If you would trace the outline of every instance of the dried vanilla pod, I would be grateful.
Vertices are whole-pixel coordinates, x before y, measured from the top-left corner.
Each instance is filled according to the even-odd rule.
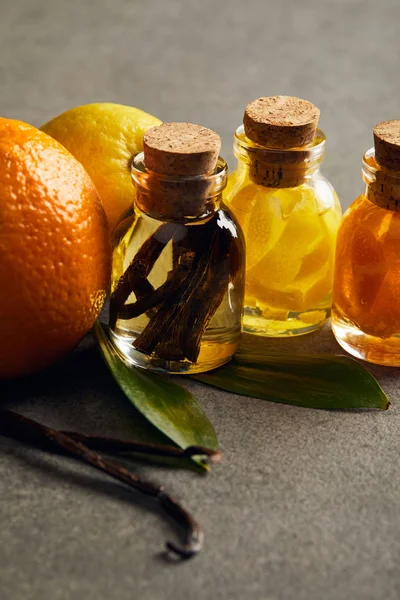
[[[186,123],[169,123],[150,129],[144,137],[144,152],[132,159],[132,176],[137,189],[135,212],[136,220],[119,243],[117,251],[119,261],[135,241],[135,227],[140,231],[141,246],[134,245],[133,258],[124,272],[115,267],[110,310],[110,329],[112,341],[130,364],[165,372],[193,372],[214,368],[230,359],[239,344],[243,295],[244,250],[242,236],[228,210],[221,204],[222,191],[226,184],[226,163],[219,157],[220,139],[216,133],[206,128]],[[160,223],[154,232],[154,222]],[[149,229],[148,239],[143,234]]]

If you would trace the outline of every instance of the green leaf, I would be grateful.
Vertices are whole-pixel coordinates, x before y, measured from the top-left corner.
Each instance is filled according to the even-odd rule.
[[[189,391],[162,376],[147,372],[141,369],[127,366],[119,356],[107,335],[105,326],[96,321],[92,331],[104,360],[114,378],[123,392],[138,411],[159,430],[177,445],[183,449],[193,445],[200,445],[214,449],[218,449],[218,440],[211,423]]]
[[[197,380],[215,387],[239,394],[296,406],[323,409],[387,409],[390,405],[389,400],[376,380],[368,370],[355,360],[343,355],[271,354],[256,354],[240,351],[230,363],[214,371],[192,376]]]

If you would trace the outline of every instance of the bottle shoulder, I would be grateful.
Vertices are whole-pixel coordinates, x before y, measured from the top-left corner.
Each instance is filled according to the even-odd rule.
[[[391,239],[400,241],[400,213],[385,209],[376,205],[367,198],[365,194],[361,194],[348,208],[345,213],[342,220],[339,232],[339,243],[346,243],[350,238],[356,241],[362,240],[367,236],[373,236],[375,240],[381,244],[385,244]],[[359,237],[358,232],[362,232],[365,237]]]
[[[232,238],[236,240],[238,244],[244,252],[245,244],[245,240],[243,231],[239,221],[232,210],[224,203],[222,203],[221,208],[217,211],[216,216],[220,228],[224,228],[228,230]]]
[[[368,223],[372,223],[373,221],[382,219],[385,215],[394,214],[393,212],[380,207],[369,200],[365,194],[366,193],[361,193],[349,206],[345,211],[343,217],[343,221],[347,221],[352,220],[360,223],[366,218]]]
[[[253,182],[249,177],[243,176],[243,172],[236,171],[230,175],[227,188],[224,194],[224,201],[239,219],[245,213],[250,213],[257,209],[261,204],[267,204],[273,202],[281,207],[284,219],[290,215],[295,207],[299,208],[308,205],[312,214],[316,210],[319,216],[331,210],[341,217],[341,206],[337,193],[328,179],[319,171],[298,186],[291,188],[277,187],[271,188]]]
[[[244,245],[242,230],[232,210],[222,202],[220,208],[206,219],[181,222],[169,221],[162,221],[151,217],[139,210],[130,212],[120,223],[115,230],[113,237],[113,247],[115,248],[121,245],[128,247],[132,241],[150,234],[156,237],[163,234],[165,229],[173,228],[175,238],[183,239],[190,235],[208,223],[214,220],[220,230],[223,230],[225,235],[237,239],[240,245]]]

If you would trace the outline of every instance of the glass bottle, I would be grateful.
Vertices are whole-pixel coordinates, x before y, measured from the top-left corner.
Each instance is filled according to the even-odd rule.
[[[110,327],[112,340],[125,361],[136,366],[167,373],[193,373],[213,369],[229,361],[239,346],[243,305],[245,260],[243,236],[230,212],[222,203],[222,192],[227,182],[227,164],[219,155],[220,137],[208,129],[188,124],[162,124],[148,131],[144,139],[144,152],[133,157],[131,170],[136,193],[133,209],[116,229],[114,236],[113,264],[110,309]]]
[[[246,274],[244,330],[254,334],[283,337],[308,333],[321,326],[330,315],[335,242],[341,215],[340,203],[332,186],[319,171],[325,152],[326,137],[317,127],[319,112],[311,103],[295,98],[279,96],[259,99],[246,106],[244,122],[236,131],[234,139],[234,153],[238,160],[237,170],[230,176],[225,198],[242,227],[246,241]]]
[[[364,154],[362,165],[362,174],[366,189],[345,212],[338,234],[333,298],[332,321],[333,332],[340,345],[352,355],[370,362],[400,367],[400,154],[400,121],[388,121],[374,127],[374,146]]]

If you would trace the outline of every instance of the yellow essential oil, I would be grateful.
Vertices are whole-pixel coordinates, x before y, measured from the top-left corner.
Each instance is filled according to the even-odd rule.
[[[341,216],[340,203],[333,188],[319,171],[325,150],[325,135],[315,127],[308,145],[285,148],[285,142],[293,145],[293,128],[304,142],[305,132],[299,113],[305,102],[307,111],[309,103],[292,97],[260,98],[256,103],[265,100],[256,116],[264,120],[267,111],[269,122],[261,122],[265,129],[260,132],[260,122],[248,122],[247,132],[242,125],[235,133],[234,152],[238,160],[238,168],[230,177],[225,197],[226,201],[242,227],[246,242],[246,275],[244,321],[244,330],[255,334],[281,337],[308,333],[320,327],[330,315],[336,236]],[[271,111],[273,117],[279,114],[279,129],[277,133],[271,120]],[[298,112],[290,119],[287,115],[290,110]],[[285,117],[290,123],[285,132]],[[283,117],[278,108],[284,110]],[[258,141],[250,139],[250,135]]]
[[[222,365],[231,358],[239,346],[243,306],[245,261],[243,235],[227,208],[222,205],[222,191],[226,185],[227,169],[225,161],[218,156],[219,137],[209,130],[194,125],[174,123],[153,128],[144,138],[144,151],[132,159],[132,176],[137,191],[134,207],[115,231],[110,309],[110,329],[113,343],[127,363],[150,370],[171,373],[190,373],[206,371]]]

